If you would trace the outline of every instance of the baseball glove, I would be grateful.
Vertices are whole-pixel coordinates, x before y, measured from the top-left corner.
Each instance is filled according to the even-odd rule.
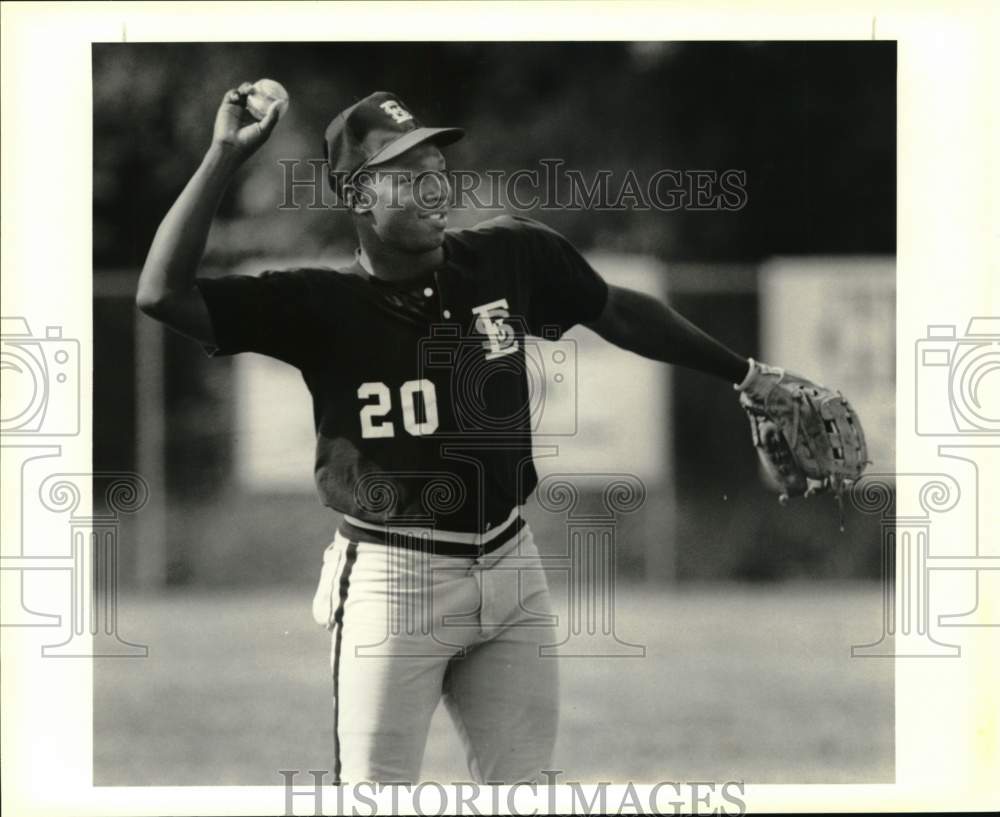
[[[859,478],[869,462],[864,434],[859,417],[843,394],[776,367],[768,366],[750,359],[751,369],[744,381],[735,387],[740,393],[739,400],[749,419],[753,441],[763,466],[780,490],[779,500],[783,505],[792,496],[807,496],[832,490],[839,499],[843,491]]]

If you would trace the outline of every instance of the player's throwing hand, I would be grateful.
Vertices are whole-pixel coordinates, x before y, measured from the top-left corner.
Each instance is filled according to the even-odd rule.
[[[281,106],[273,103],[262,120],[258,121],[247,108],[247,100],[253,89],[253,83],[244,82],[238,88],[228,90],[225,94],[216,116],[213,135],[214,143],[236,151],[242,160],[248,158],[267,140],[277,123],[282,113]]]

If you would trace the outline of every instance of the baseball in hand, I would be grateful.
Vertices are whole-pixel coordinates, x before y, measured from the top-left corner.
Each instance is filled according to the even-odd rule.
[[[286,90],[279,82],[269,79],[261,79],[253,83],[252,89],[247,98],[246,107],[252,116],[259,121],[264,119],[271,106],[276,104],[280,106],[278,113],[279,119],[287,111],[289,104],[289,96]]]

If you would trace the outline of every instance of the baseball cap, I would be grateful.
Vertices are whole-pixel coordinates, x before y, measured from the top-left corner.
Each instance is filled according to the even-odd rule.
[[[451,127],[424,127],[397,95],[386,91],[377,91],[344,110],[333,119],[325,131],[325,149],[328,166],[328,178],[334,192],[341,196],[345,185],[363,168],[386,163],[417,145],[430,140],[442,145],[453,143],[464,136],[464,129]]]

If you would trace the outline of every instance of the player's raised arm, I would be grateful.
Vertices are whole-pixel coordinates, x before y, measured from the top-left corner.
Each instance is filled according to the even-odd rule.
[[[207,309],[195,285],[196,274],[202,257],[210,228],[223,193],[241,164],[265,143],[288,102],[272,104],[259,122],[248,108],[248,100],[255,86],[246,82],[238,88],[227,91],[217,112],[211,145],[198,169],[160,224],[149,251],[140,277],[136,298],[137,306],[145,313],[180,332],[206,344],[214,343],[213,330]]]
[[[601,315],[587,326],[608,341],[620,347],[651,359],[683,366],[708,373],[738,383],[743,381],[749,371],[749,362],[697,327],[673,309],[651,296],[623,287],[609,286],[607,299]]]

